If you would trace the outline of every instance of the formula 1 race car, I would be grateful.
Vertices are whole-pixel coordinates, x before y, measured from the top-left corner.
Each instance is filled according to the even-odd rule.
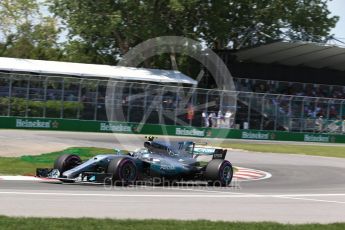
[[[151,182],[153,181],[177,183],[183,181],[203,181],[215,186],[228,186],[231,182],[233,175],[233,168],[231,163],[225,159],[227,150],[212,148],[203,146],[199,147],[193,142],[188,141],[169,144],[162,142],[155,141],[151,135],[144,143],[144,148],[125,154],[118,150],[116,154],[102,155],[98,155],[84,162],[80,158],[78,155],[68,154],[63,155],[57,158],[52,169],[37,169],[36,173],[38,177],[53,178],[65,182],[111,183],[114,185],[129,185],[139,181],[144,182]],[[212,155],[212,160],[207,163],[203,164],[196,159],[201,155]]]

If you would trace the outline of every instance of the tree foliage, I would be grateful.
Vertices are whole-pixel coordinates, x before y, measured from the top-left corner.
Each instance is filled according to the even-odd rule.
[[[128,49],[145,40],[158,36],[171,35],[184,36],[206,42],[209,47],[220,49],[229,47],[236,48],[254,45],[285,37],[296,40],[321,41],[327,37],[339,18],[331,15],[327,5],[328,0],[220,0],[214,1],[206,0],[129,0],[121,1],[105,0],[101,1],[85,0],[54,0],[50,8],[53,13],[62,18],[69,31],[69,38],[73,41],[69,48],[73,50],[83,48],[77,51],[82,53],[86,50],[92,50],[91,55],[104,57],[110,54],[114,57],[119,54],[127,53]],[[80,47],[76,47],[75,38],[78,38]]]
[[[59,29],[56,20],[51,17],[41,15],[39,2],[36,0],[4,0],[0,2],[0,14],[2,15],[2,19],[0,22],[0,55],[5,56],[23,58],[41,59],[52,60],[59,60],[62,55],[58,47],[58,43]]]
[[[0,39],[4,40],[0,44],[0,55],[33,58],[62,60],[91,63],[116,64],[119,57],[136,45],[150,38],[169,35],[182,36],[198,40],[215,49],[232,48],[236,49],[260,44],[283,38],[295,40],[301,40],[322,42],[330,35],[330,31],[339,19],[335,16],[330,16],[330,12],[327,7],[328,0],[183,0],[82,0],[46,0],[50,11],[61,23],[49,16],[44,18],[40,13],[40,5],[45,0],[1,0],[0,5],[0,12],[2,16],[0,23]],[[58,35],[63,30],[66,35],[64,44],[58,44]],[[169,65],[160,59],[151,62],[151,65]],[[184,57],[179,64],[185,65],[188,60]]]
[[[36,0],[2,0],[0,3],[0,13],[1,17],[0,24],[0,36],[4,38],[16,32],[19,27],[24,24],[27,24],[31,21],[35,19],[39,14],[38,5]]]
[[[86,50],[93,61],[103,59],[103,61],[115,63],[117,55],[126,53],[132,47],[149,38],[165,35],[176,35],[197,38],[193,31],[198,19],[196,18],[197,9],[197,0],[180,1],[176,0],[166,1],[156,1],[152,0],[140,1],[133,0],[125,1],[113,1],[109,0],[99,1],[93,1],[89,0],[83,1],[74,0],[66,1],[55,0],[51,6],[52,12],[63,19],[65,25],[69,32],[69,42],[67,46],[68,53],[79,53],[83,56]],[[113,59],[108,58],[109,54]]]
[[[209,46],[220,49],[229,46],[233,48],[237,48],[256,45],[283,38],[295,40],[312,41],[320,42],[326,39],[329,35],[331,28],[335,27],[339,17],[335,16],[330,16],[331,12],[326,8],[329,1],[321,0],[242,0],[238,1],[220,0],[216,0],[210,5],[208,1],[203,1],[200,7],[201,13],[206,16],[200,20],[202,24],[199,31],[202,38],[207,42]]]

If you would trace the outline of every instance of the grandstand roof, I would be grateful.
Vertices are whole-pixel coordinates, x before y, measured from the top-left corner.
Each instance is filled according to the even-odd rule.
[[[89,64],[73,63],[67,62],[47,61],[26,59],[10,58],[0,57],[0,71],[25,72],[44,74],[49,74],[64,75],[82,77],[92,77],[131,81],[142,81],[166,83],[179,83],[195,85],[198,82],[178,71],[169,70],[151,69],[128,67],[104,65]]]
[[[336,70],[345,71],[345,48],[339,46],[322,44],[309,42],[294,42],[281,41],[263,45],[257,47],[240,50],[235,53],[239,61],[249,61],[268,64],[279,64],[291,66],[305,66],[315,68],[327,68]]]

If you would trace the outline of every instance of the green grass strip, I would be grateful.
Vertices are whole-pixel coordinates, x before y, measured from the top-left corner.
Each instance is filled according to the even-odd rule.
[[[340,230],[345,229],[345,224],[341,223],[325,225],[317,224],[293,225],[289,225],[267,222],[252,223],[234,222],[221,222],[219,221],[215,222],[202,220],[196,221],[186,221],[164,220],[124,220],[102,219],[98,219],[82,218],[78,219],[56,218],[19,218],[0,216],[0,229],[4,230],[11,229],[15,229],[22,230],[20,229],[31,230],[48,229],[52,230],[57,229],[70,229],[73,225],[72,229],[78,229],[82,230],[95,229],[107,230],[114,229],[132,230],[136,229],[145,230],[153,229],[168,230],[178,229],[181,230],[211,230],[234,229],[239,230],[243,229],[254,230],[289,230],[293,229],[300,230],[310,229],[317,230]]]
[[[318,156],[332,157],[345,158],[345,147],[339,146],[324,146],[304,145],[282,144],[281,143],[277,144],[270,144],[248,143],[223,143],[221,146],[225,148],[229,148],[247,150],[249,151],[260,152],[281,153],[298,154]]]

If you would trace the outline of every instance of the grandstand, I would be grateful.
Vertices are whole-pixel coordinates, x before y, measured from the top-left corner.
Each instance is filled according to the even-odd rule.
[[[109,80],[115,81],[125,89],[122,93],[125,98],[129,92],[129,88],[136,84],[141,87],[146,84],[151,83],[159,84],[159,86],[170,85],[180,85],[191,86],[197,84],[196,81],[178,71],[111,66],[62,62],[21,59],[0,57],[0,116],[36,117],[61,118],[92,120],[107,120],[105,105],[106,88]]]
[[[280,41],[260,46],[236,51],[230,50],[217,51],[227,64],[233,75],[237,90],[249,94],[262,94],[261,98],[265,98],[259,108],[256,108],[257,101],[256,97],[244,96],[243,100],[239,100],[238,107],[239,111],[243,110],[243,114],[254,113],[256,117],[252,119],[250,114],[246,118],[238,115],[237,123],[249,122],[251,128],[260,129],[277,129],[295,131],[330,132],[342,132],[342,125],[345,113],[344,101],[345,97],[345,48],[338,46],[304,42],[293,42]]]

